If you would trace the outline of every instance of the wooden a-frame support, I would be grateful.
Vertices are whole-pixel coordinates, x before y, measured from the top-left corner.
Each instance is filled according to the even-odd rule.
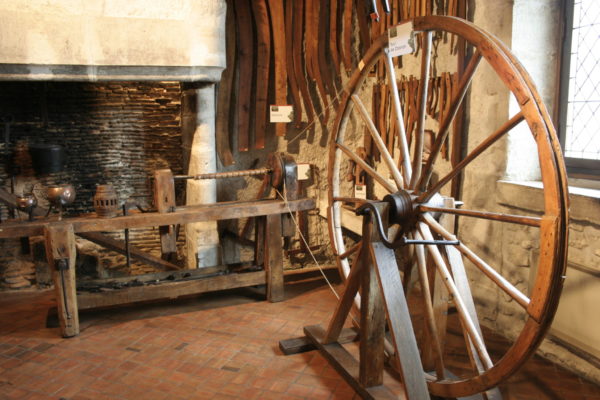
[[[384,345],[386,325],[386,316],[394,350],[393,355],[408,399],[418,400],[430,398],[398,268],[394,251],[384,246],[369,216],[365,216],[363,222],[363,238],[362,245],[349,275],[342,295],[327,329],[319,325],[305,327],[304,331],[308,339],[362,397],[366,399],[391,399],[396,397],[383,383],[384,359]],[[341,345],[349,339],[342,328],[349,314],[356,296],[360,290],[361,295],[359,344],[360,352],[359,362]],[[386,215],[383,204],[379,204],[381,215]],[[285,347],[285,343],[280,343],[280,347]]]
[[[283,340],[278,344],[284,354],[288,355],[317,349],[364,399],[394,399],[398,396],[383,385],[384,353],[386,322],[393,350],[389,355],[389,363],[397,369],[404,387],[406,398],[412,400],[431,399],[428,390],[424,370],[407,304],[406,298],[394,251],[384,246],[380,236],[369,215],[363,218],[363,239],[339,301],[327,328],[317,325],[304,327],[305,337]],[[469,299],[469,312],[475,314],[462,260],[453,247],[445,247],[454,276],[465,297]],[[433,297],[434,308],[445,318],[435,318],[440,332],[445,332],[448,300],[438,274],[432,273],[431,279],[436,293]],[[361,296],[360,315],[360,328],[342,328],[350,313],[358,292]],[[434,346],[425,326],[424,356],[428,371],[434,369],[431,351]],[[459,399],[465,400],[502,399],[497,387],[481,393]],[[342,345],[359,339],[359,361]],[[376,206],[382,216],[387,215],[386,204],[379,202]],[[453,231],[454,218],[445,218],[443,224]],[[480,364],[477,355],[470,349],[475,368]],[[445,207],[454,208],[453,199],[445,199]],[[451,375],[450,371],[444,369],[444,374]]]

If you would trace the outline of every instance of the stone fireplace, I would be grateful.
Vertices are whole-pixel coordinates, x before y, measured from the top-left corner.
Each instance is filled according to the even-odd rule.
[[[151,207],[152,189],[149,178],[155,169],[170,168],[176,174],[189,173],[186,160],[193,160],[193,173],[214,172],[215,162],[199,160],[193,152],[198,143],[212,143],[197,135],[214,135],[214,101],[195,101],[194,96],[207,97],[206,92],[212,93],[225,65],[224,31],[225,1],[168,0],[156,1],[93,0],[82,2],[63,0],[51,2],[23,0],[11,1],[0,0],[0,105],[2,139],[0,145],[0,187],[18,194],[32,189],[42,207],[47,207],[43,188],[55,183],[71,183],[77,191],[76,201],[64,210],[67,215],[93,211],[92,198],[98,184],[110,184],[115,188],[120,205],[127,201],[145,208]],[[29,254],[24,254],[20,239],[0,241],[0,287],[23,288],[45,283],[43,246],[32,240]],[[99,278],[153,272],[153,267],[134,261],[130,272],[125,269],[124,256],[104,249],[85,240],[78,240],[79,253],[78,272]],[[179,235],[179,261],[193,268],[202,260],[206,263],[214,262],[218,239],[214,225],[193,227],[206,242],[198,255],[197,237],[193,243],[185,243],[186,231]],[[32,169],[28,146],[35,143],[59,144],[66,149],[67,162],[64,171],[43,175],[36,174]],[[161,257],[158,233],[156,229],[133,230],[129,235],[133,245]],[[190,95],[196,107],[182,119],[182,97],[184,90],[189,101]],[[207,202],[207,196],[194,195],[194,191],[206,192],[211,187],[195,188],[187,187],[187,198]],[[183,184],[178,185],[178,205],[187,202]],[[9,215],[9,208],[0,204],[0,216],[4,221]],[[122,239],[124,232],[109,232],[109,236]]]

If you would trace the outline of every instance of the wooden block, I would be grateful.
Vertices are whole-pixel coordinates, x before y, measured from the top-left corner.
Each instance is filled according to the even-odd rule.
[[[78,307],[76,294],[75,271],[76,252],[74,231],[72,225],[68,224],[56,224],[45,227],[44,233],[46,241],[46,251],[48,263],[50,266],[55,287],[61,333],[63,337],[71,337],[79,334],[79,328]]]
[[[317,349],[317,348],[307,336],[300,337],[283,340],[279,342],[279,347],[283,354],[290,355],[311,351]],[[339,335],[337,342],[343,344],[353,342],[359,339],[359,331],[355,328],[344,328]]]

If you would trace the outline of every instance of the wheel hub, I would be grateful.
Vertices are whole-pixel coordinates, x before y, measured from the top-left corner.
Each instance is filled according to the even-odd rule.
[[[412,226],[416,221],[417,214],[416,207],[414,203],[415,196],[413,196],[411,191],[401,190],[395,193],[386,195],[383,200],[389,204],[388,220],[390,224],[399,224],[406,229],[407,225]]]

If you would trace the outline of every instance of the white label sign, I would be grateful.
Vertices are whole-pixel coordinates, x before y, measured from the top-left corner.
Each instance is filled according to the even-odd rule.
[[[361,199],[366,200],[367,196],[366,187],[366,185],[364,185],[356,184],[354,187],[354,197],[357,198]]]
[[[293,106],[289,105],[270,105],[270,123],[287,123],[292,122],[293,118]]]
[[[388,30],[388,51],[391,57],[395,57],[414,52],[414,34],[412,21],[411,21],[394,26]]]

